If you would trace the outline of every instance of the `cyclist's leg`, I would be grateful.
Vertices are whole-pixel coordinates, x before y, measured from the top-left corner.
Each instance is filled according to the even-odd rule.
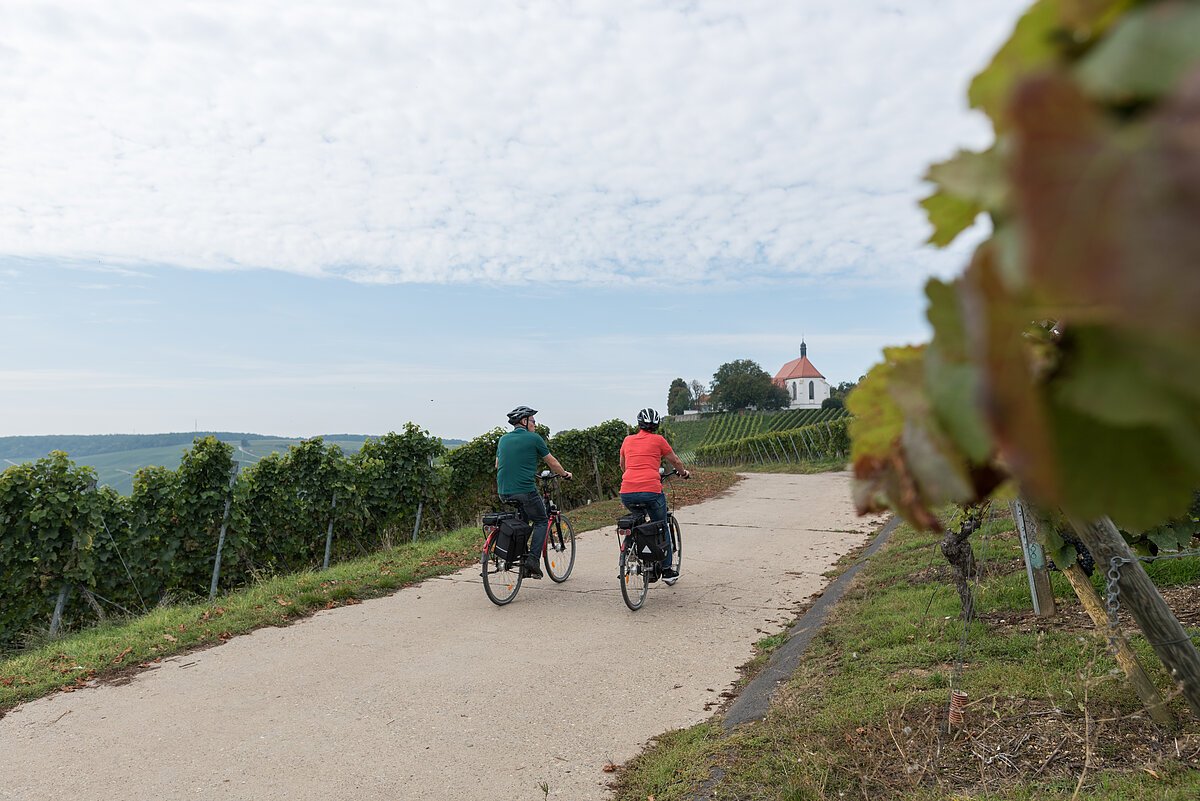
[[[659,493],[652,508],[652,518],[656,521],[665,522],[667,519],[668,511],[665,493]],[[660,568],[665,570],[671,568],[673,563],[673,556],[671,540],[668,534],[666,542],[666,549],[664,558],[660,564]]]
[[[528,556],[540,559],[542,548],[546,537],[548,518],[544,503],[538,493],[534,492],[500,496],[506,501],[515,501],[519,503],[521,512],[524,518],[532,527],[532,540],[529,546]]]
[[[540,560],[548,530],[548,514],[541,495],[535,492],[520,496],[523,508],[528,519],[533,528],[529,553],[529,562],[534,563]]]

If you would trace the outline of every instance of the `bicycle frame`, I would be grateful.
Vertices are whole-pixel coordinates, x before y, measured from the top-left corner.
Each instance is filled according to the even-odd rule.
[[[521,504],[509,504],[516,507],[511,512],[487,513],[484,528],[484,548],[480,557],[480,572],[488,598],[499,606],[511,602],[521,588],[521,580],[527,576],[524,561],[531,556],[546,564],[546,575],[557,585],[568,579],[575,564],[575,531],[552,497],[550,484],[551,474],[547,469],[538,476],[541,481],[540,494],[542,503],[546,508],[546,535],[542,540],[540,553],[530,552],[528,542],[524,543],[527,551],[515,557],[516,547],[502,556],[497,551],[499,534],[504,519],[514,518],[529,526],[529,519]],[[497,583],[493,585],[491,576],[497,576]],[[516,566],[516,576],[510,576]],[[542,574],[538,573],[534,578],[541,578]]]

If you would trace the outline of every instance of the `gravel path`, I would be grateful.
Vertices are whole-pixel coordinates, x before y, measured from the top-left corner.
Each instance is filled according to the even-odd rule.
[[[644,608],[633,614],[623,605],[616,579],[616,547],[611,528],[581,535],[575,571],[568,582],[526,581],[514,603],[499,609],[485,598],[476,567],[358,605],[326,611],[287,627],[263,629],[216,647],[169,660],[123,685],[107,685],[30,702],[0,720],[0,799],[259,799],[507,799],[607,799],[605,764],[630,759],[656,734],[706,720],[753,653],[752,644],[794,618],[795,606],[825,585],[824,570],[876,530],[882,518],[856,518],[849,500],[849,474],[829,473],[809,476],[751,474],[722,497],[679,511],[684,540],[684,575],[674,588],[655,583]]]

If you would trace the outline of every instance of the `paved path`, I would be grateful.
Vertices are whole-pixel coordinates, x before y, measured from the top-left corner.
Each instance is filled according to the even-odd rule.
[[[354,799],[360,801],[411,799],[606,799],[605,763],[629,760],[654,735],[705,720],[752,654],[752,644],[793,618],[796,605],[826,584],[821,575],[840,555],[865,541],[882,520],[853,516],[846,473],[808,476],[750,475],[725,496],[679,511],[684,538],[684,576],[674,588],[655,584],[643,610],[631,614],[622,603],[616,579],[616,548],[611,529],[582,535],[574,574],[566,584],[527,581],[515,602],[501,609],[486,601],[476,567],[358,605],[329,610],[285,628],[266,628],[202,652],[175,658],[121,686],[103,686],[28,703],[0,719],[0,799],[134,799]]]

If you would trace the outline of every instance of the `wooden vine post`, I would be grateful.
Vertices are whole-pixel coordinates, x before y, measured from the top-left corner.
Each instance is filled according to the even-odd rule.
[[[1154,721],[1160,725],[1173,726],[1176,722],[1157,689],[1145,671],[1136,654],[1120,631],[1111,631],[1109,635],[1114,649],[1114,657],[1120,666]],[[1105,605],[1081,567],[1076,562],[1062,571],[1099,631],[1105,631],[1109,626]]]
[[[1094,559],[1098,569],[1107,571],[1114,558],[1123,560],[1118,583],[1120,605],[1127,608],[1168,671],[1177,682],[1193,713],[1200,716],[1200,653],[1139,562],[1133,556],[1120,532],[1108,517],[1090,522],[1071,519],[1071,525]]]

